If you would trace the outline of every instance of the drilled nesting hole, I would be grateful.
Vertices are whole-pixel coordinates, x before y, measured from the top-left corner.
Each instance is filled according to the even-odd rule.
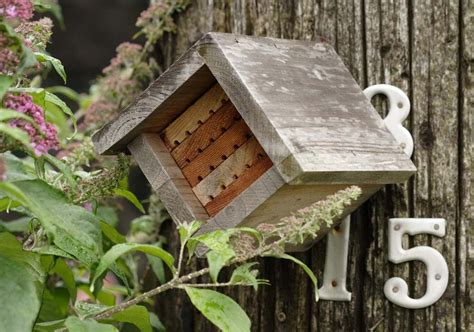
[[[217,213],[261,176],[272,164],[269,158],[237,110],[225,95],[220,87],[214,86],[165,129],[160,135],[173,158],[188,182],[196,197],[211,216]]]

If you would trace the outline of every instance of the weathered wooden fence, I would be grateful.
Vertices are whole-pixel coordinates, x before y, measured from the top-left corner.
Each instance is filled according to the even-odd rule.
[[[348,269],[348,287],[354,296],[351,302],[314,302],[311,286],[305,274],[290,263],[267,259],[259,261],[263,276],[271,281],[272,286],[261,287],[256,294],[252,289],[236,288],[227,292],[244,306],[252,321],[254,331],[347,331],[358,330],[381,331],[472,331],[474,327],[471,308],[474,269],[471,222],[473,218],[471,181],[473,172],[472,159],[473,60],[474,18],[473,1],[453,0],[436,1],[360,0],[345,1],[337,0],[195,0],[189,8],[178,17],[177,35],[167,35],[158,49],[165,68],[207,31],[219,31],[299,39],[313,39],[320,35],[334,46],[362,88],[379,83],[388,83],[399,87],[408,94],[412,103],[412,111],[406,125],[410,129],[415,141],[414,161],[419,171],[408,183],[386,187],[354,214],[352,219]],[[387,261],[387,223],[389,217],[441,217],[447,219],[447,234],[443,239],[422,235],[405,239],[404,246],[431,245],[443,254],[449,266],[450,280],[446,293],[436,304],[426,309],[414,310],[403,309],[387,301],[383,294],[384,281],[393,276],[399,276],[408,281],[411,297],[421,297],[425,291],[425,266],[417,262],[395,265]],[[213,329],[191,306],[183,294],[175,292],[158,300],[157,311],[170,331],[207,331]],[[312,266],[321,279],[326,245],[324,238],[312,249],[296,256]],[[375,103],[382,116],[385,111],[384,101],[376,99]],[[170,247],[176,246],[176,239],[170,235]]]

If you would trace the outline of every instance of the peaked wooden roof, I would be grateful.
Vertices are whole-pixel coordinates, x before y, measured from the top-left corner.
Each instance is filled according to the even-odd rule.
[[[127,144],[141,133],[158,132],[203,94],[217,80],[263,147],[286,182],[295,183],[390,183],[403,181],[416,170],[409,158],[405,155],[332,47],[324,42],[287,40],[263,37],[254,37],[210,32],[194,45],[114,120],[107,124],[92,137],[97,150],[100,154],[110,154],[125,151]]]

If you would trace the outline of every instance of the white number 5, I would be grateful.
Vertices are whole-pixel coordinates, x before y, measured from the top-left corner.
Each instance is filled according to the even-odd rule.
[[[447,264],[443,256],[436,249],[426,246],[419,246],[412,248],[406,250],[402,248],[402,238],[404,234],[414,235],[423,233],[431,234],[442,238],[445,234],[445,219],[423,218],[391,218],[389,222],[388,245],[389,243],[389,260],[396,264],[409,261],[417,260],[421,261],[426,265],[427,271],[427,288],[426,293],[423,297],[416,299],[409,297],[408,292],[408,285],[403,279],[396,277],[387,280],[384,286],[384,294],[390,301],[402,307],[413,309],[428,307],[437,301],[443,294],[447,288],[449,273]]]

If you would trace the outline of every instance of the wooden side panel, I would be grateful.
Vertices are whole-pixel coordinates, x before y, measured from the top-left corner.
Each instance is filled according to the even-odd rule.
[[[167,127],[162,132],[161,136],[165,144],[170,150],[174,148],[182,142],[199,127],[229,99],[218,83],[217,83],[181,115]]]

